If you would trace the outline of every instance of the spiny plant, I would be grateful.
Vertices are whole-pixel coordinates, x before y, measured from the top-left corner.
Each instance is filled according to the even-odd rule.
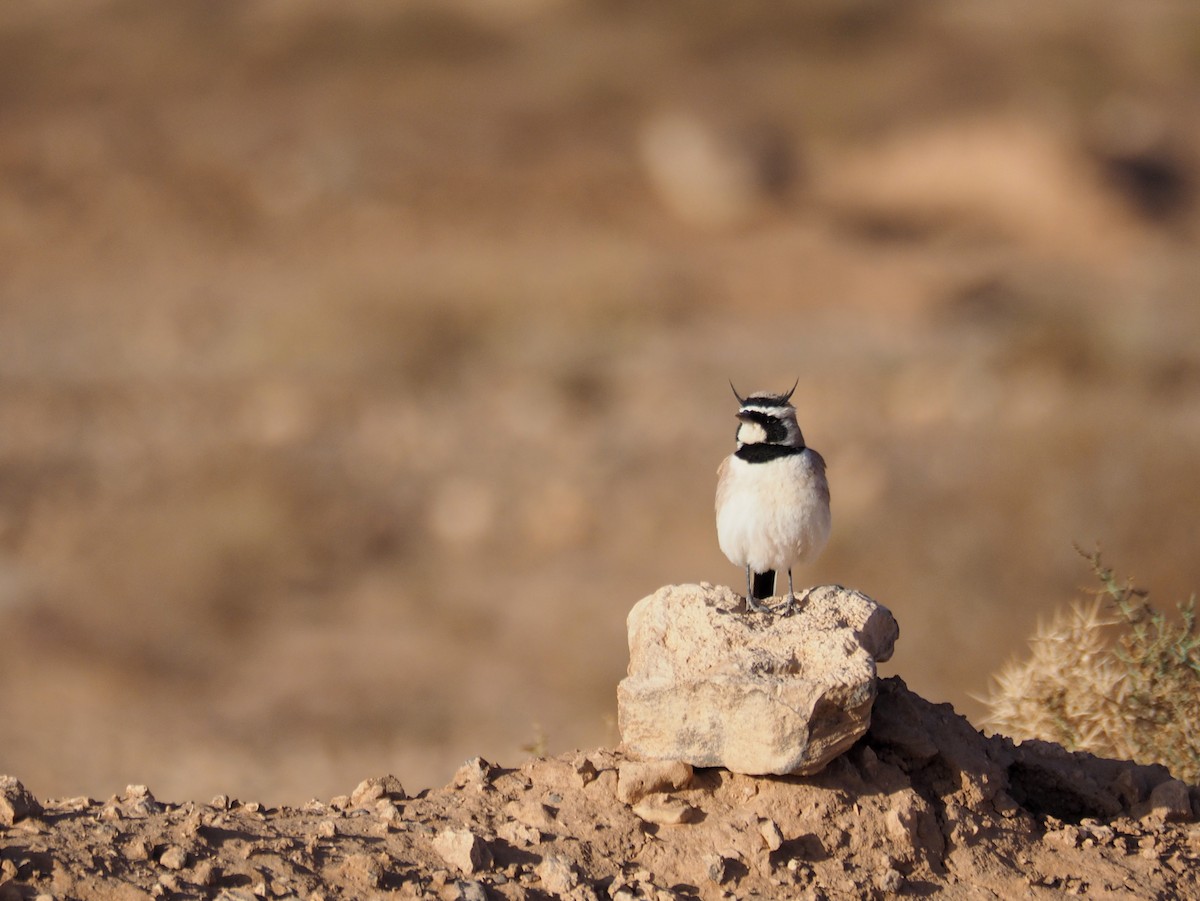
[[[1148,594],[1128,580],[1122,583],[1102,561],[1100,551],[1087,552],[1077,548],[1101,584],[1090,604],[1077,603],[1037,629],[1027,659],[1011,661],[993,680],[993,688],[985,701],[990,709],[984,726],[1017,739],[1040,738],[1099,755],[1166,765],[1176,777],[1195,784],[1200,783],[1200,647],[1195,596],[1178,605],[1178,620],[1171,619],[1150,604]]]

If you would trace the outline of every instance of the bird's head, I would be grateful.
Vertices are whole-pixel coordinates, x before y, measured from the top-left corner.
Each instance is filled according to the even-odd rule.
[[[795,390],[795,386],[785,394],[774,394],[766,392],[757,392],[743,398],[734,388],[734,394],[741,406],[736,416],[740,423],[735,434],[738,445],[766,443],[795,447],[804,447],[804,439],[796,419],[796,411],[789,401]]]

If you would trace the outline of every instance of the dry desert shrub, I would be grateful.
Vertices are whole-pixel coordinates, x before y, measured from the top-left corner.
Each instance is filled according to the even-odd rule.
[[[1177,778],[1200,784],[1200,734],[1194,726],[1200,721],[1200,631],[1197,626],[1194,596],[1178,607],[1178,620],[1170,618],[1150,605],[1147,592],[1129,582],[1118,582],[1111,569],[1103,565],[1099,551],[1081,552],[1102,584],[1091,604],[1076,604],[1036,631],[1027,659],[1013,660],[994,679],[985,726],[1018,739],[1037,738],[1057,742],[1069,749],[1167,766]]]

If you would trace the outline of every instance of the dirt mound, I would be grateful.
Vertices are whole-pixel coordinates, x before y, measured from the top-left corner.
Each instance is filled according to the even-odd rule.
[[[1163,768],[1069,753],[1055,745],[984,737],[947,705],[931,705],[894,678],[882,681],[872,728],[863,740],[816,777],[746,777],[718,769],[698,770],[681,790],[618,800],[623,754],[605,749],[531,761],[515,770],[469,760],[448,786],[409,797],[394,777],[366,780],[349,796],[278,809],[216,797],[212,803],[159,803],[145,787],[133,786],[105,803],[83,798],[39,804],[11,780],[6,786],[8,827],[0,860],[0,896],[110,899],[143,897],[308,898],[365,897],[396,891],[403,897],[717,898],[728,895],[851,898],[891,896],[1030,897],[1064,892],[1095,897],[1199,897],[1200,791],[1173,780]]]

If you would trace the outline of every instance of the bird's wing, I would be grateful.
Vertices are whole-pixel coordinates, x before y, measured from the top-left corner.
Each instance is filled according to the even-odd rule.
[[[715,508],[718,512],[723,506],[728,489],[728,472],[730,464],[730,458],[726,457],[722,461],[718,468],[717,473],[718,477],[715,504]]]
[[[826,464],[824,459],[819,453],[809,447],[806,452],[809,454],[813,469],[816,476],[816,487],[819,494],[826,505],[830,503],[830,496],[828,482],[826,476]]]

